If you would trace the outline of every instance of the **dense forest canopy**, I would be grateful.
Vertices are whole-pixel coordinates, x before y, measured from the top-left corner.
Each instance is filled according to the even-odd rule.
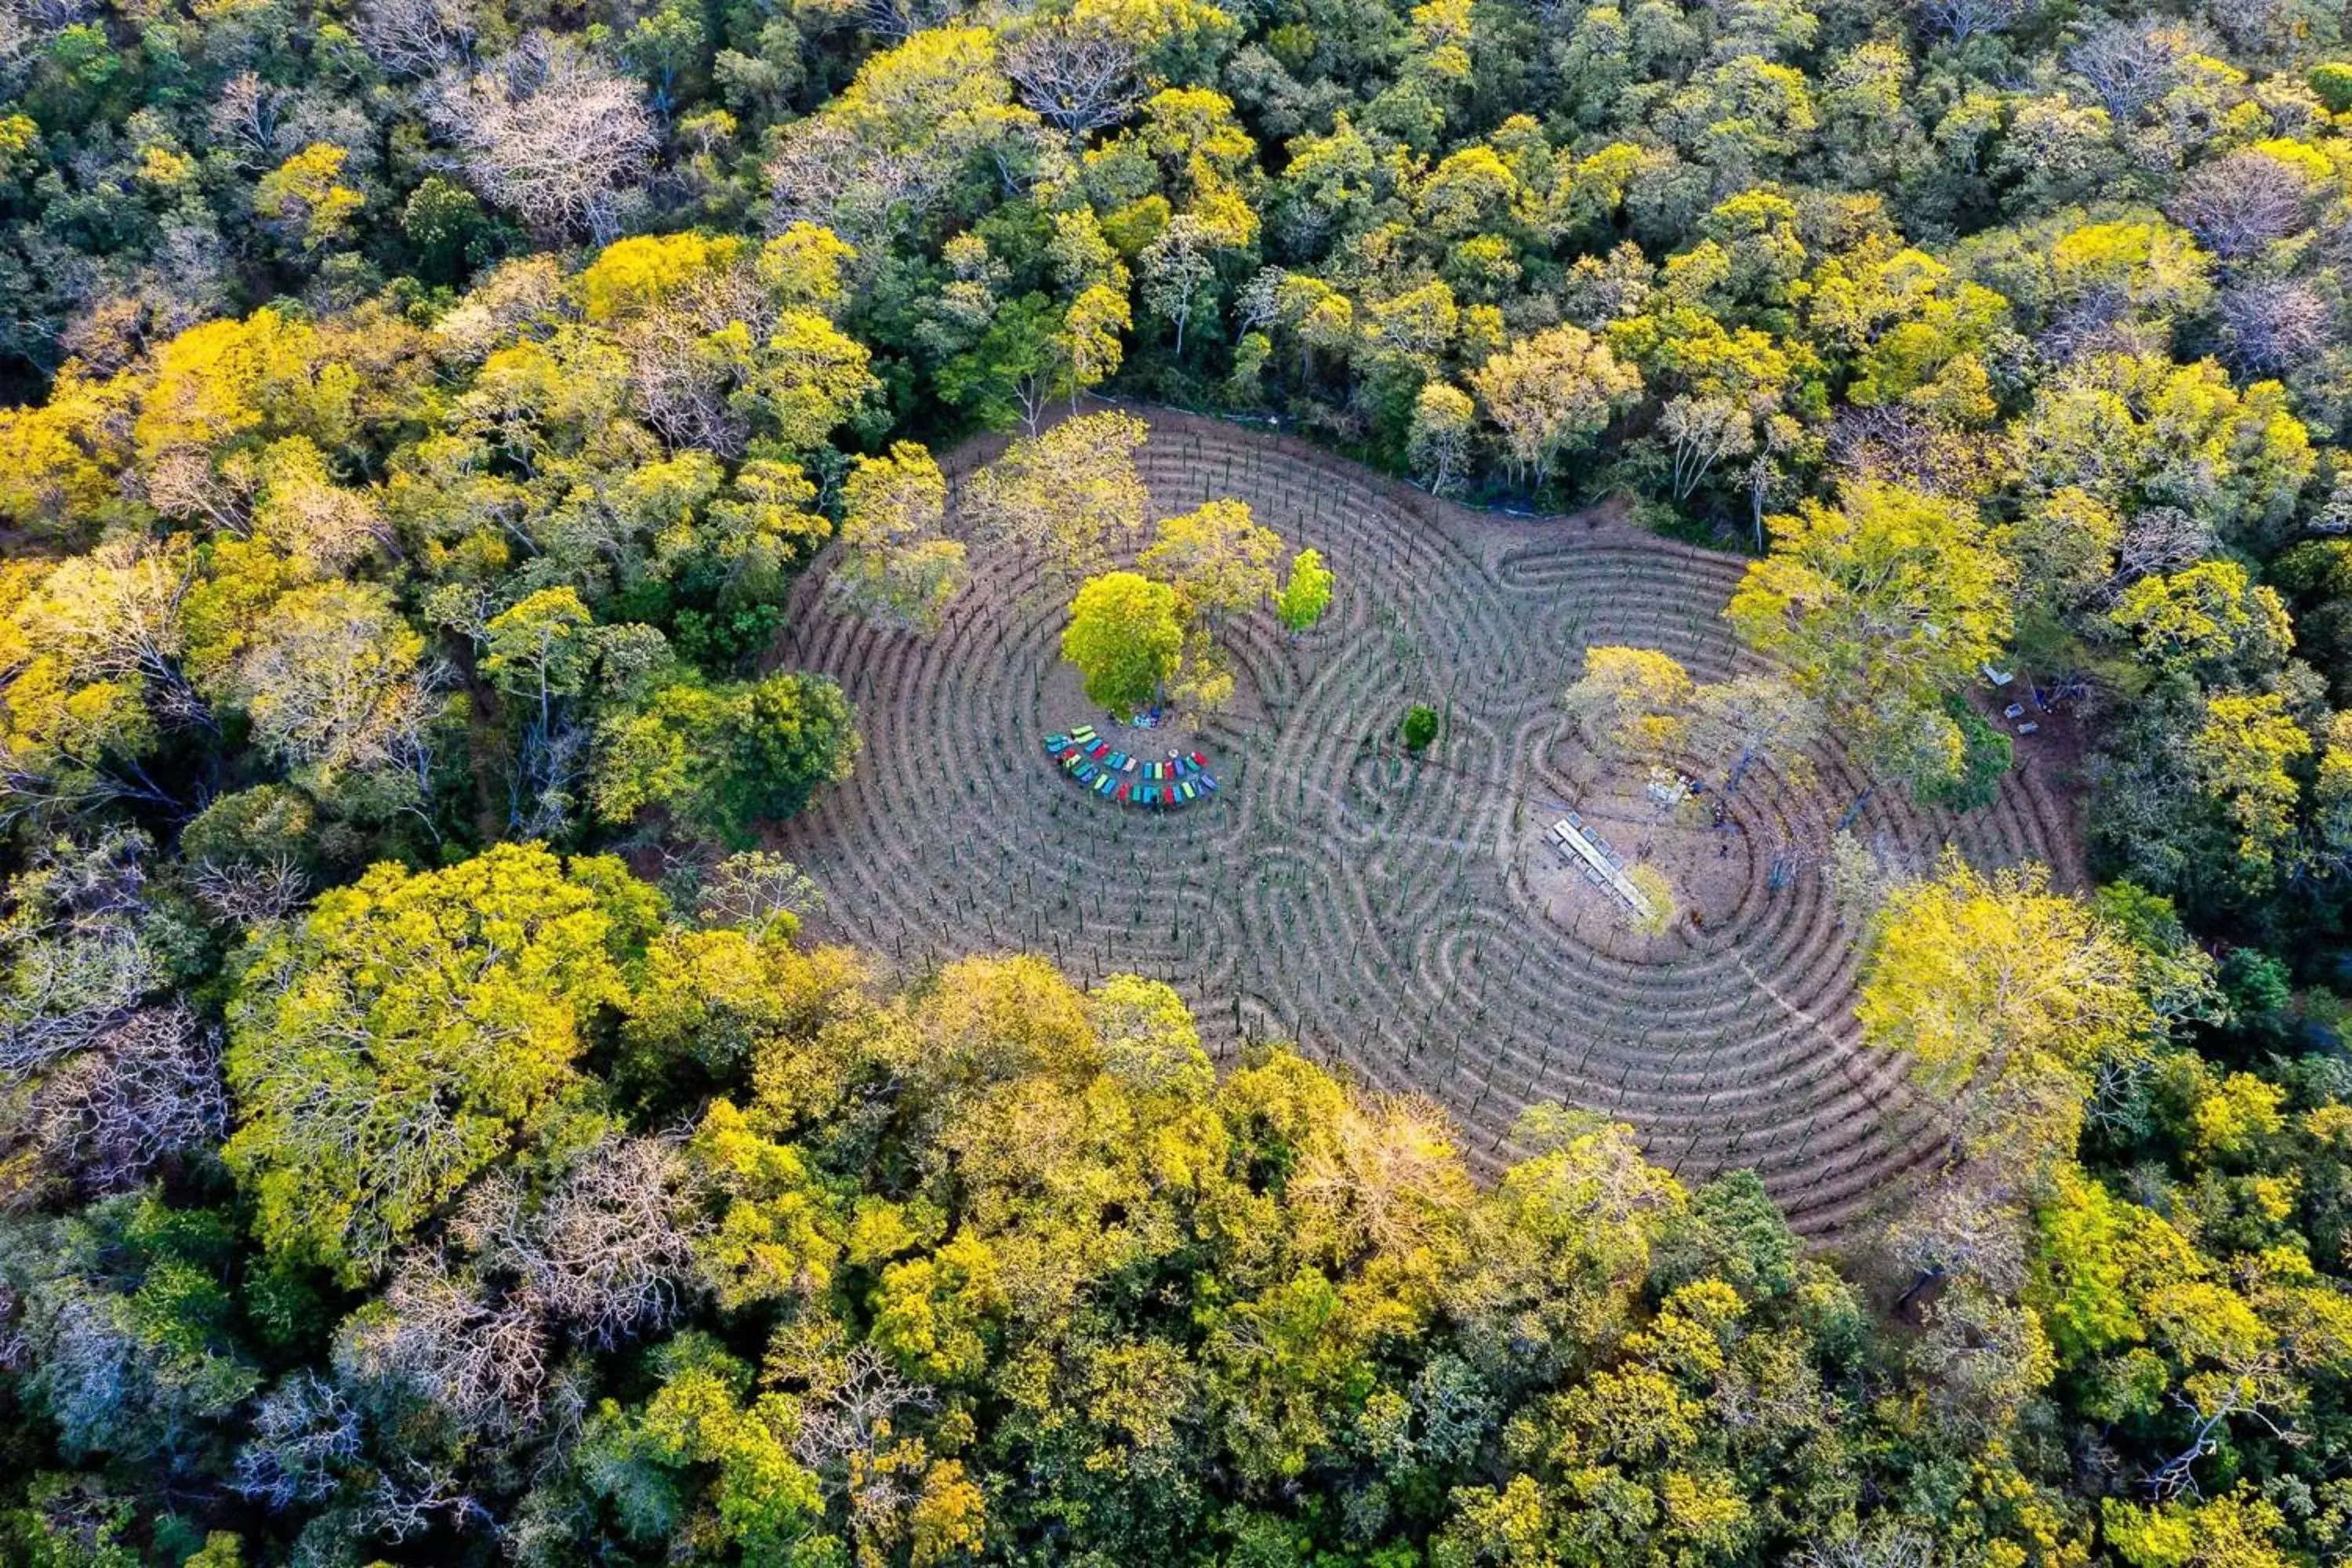
[[[293,1563],[1086,1564],[2274,1568],[2352,1562],[2352,1060],[2342,1040],[2352,822],[2352,40],[2316,0],[595,0],[0,1],[0,1562],[55,1568]],[[1773,674],[1705,683],[1654,649],[1596,647],[1558,681],[1588,743],[1633,761],[1700,748],[1736,773],[1828,730],[1883,788],[1959,810],[1991,800],[2015,748],[1969,696],[1992,671],[2082,704],[2090,886],[2031,867],[1890,866],[1849,836],[1821,866],[1860,953],[1859,1027],[1948,1110],[1942,1158],[1866,1228],[1801,1244],[1753,1174],[1662,1169],[1622,1122],[1538,1106],[1489,1181],[1433,1103],[1370,1091],[1273,1042],[1216,1069],[1176,991],[1000,952],[909,975],[813,934],[823,897],[762,836],[857,767],[860,717],[842,687],[779,656],[789,591],[816,561],[833,605],[906,638],[936,632],[982,548],[1031,552],[1068,596],[1061,647],[1099,704],[1211,712],[1234,698],[1231,627],[1258,613],[1303,636],[1348,584],[1232,499],[1155,518],[1133,462],[1147,429],[1108,398],[1269,420],[1446,497],[1543,510],[1609,499],[1643,524],[1754,556],[1727,619]],[[980,431],[1014,439],[975,476],[932,455]]]

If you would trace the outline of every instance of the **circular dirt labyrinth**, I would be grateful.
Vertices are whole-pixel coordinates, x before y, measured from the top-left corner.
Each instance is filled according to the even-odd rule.
[[[1461,1122],[1470,1157],[1489,1171],[1514,1156],[1509,1129],[1528,1104],[1559,1100],[1632,1122],[1653,1159],[1690,1178],[1752,1165],[1801,1232],[1824,1237],[1852,1226],[1939,1146],[1896,1061],[1857,1045],[1853,946],[1813,870],[1772,867],[1786,846],[1821,846],[1841,823],[1901,862],[1925,869],[1948,842],[1981,867],[2039,859],[2078,879],[2072,811],[2048,763],[2006,778],[1997,805],[1964,816],[1915,807],[1897,791],[1874,792],[1833,744],[1817,748],[1807,781],[1754,766],[1726,803],[1734,829],[1715,831],[1705,808],[1661,822],[1638,770],[1604,769],[1568,735],[1557,702],[1592,643],[1659,647],[1710,681],[1746,661],[1719,616],[1744,563],[1591,517],[1519,521],[1454,508],[1293,441],[1156,411],[1139,463],[1158,516],[1234,495],[1296,548],[1318,548],[1339,579],[1327,621],[1297,641],[1259,615],[1229,631],[1237,696],[1198,736],[1223,791],[1182,812],[1150,814],[1091,798],[1043,752],[1042,735],[1104,719],[1056,654],[1067,596],[1024,563],[975,542],[972,584],[932,639],[876,632],[830,607],[818,569],[797,590],[784,662],[836,676],[857,704],[866,745],[855,773],[776,836],[830,898],[819,928],[916,972],[971,952],[1020,949],[1048,954],[1081,981],[1127,970],[1170,981],[1187,999],[1221,1062],[1245,1039],[1286,1039],[1371,1088],[1432,1095]],[[1624,931],[1610,896],[1559,868],[1542,834],[1572,808],[1630,859],[1645,850],[1701,921],[1651,938]],[[1416,765],[1388,745],[1404,707],[1419,700],[1444,713],[1444,739]],[[983,441],[944,461],[966,474],[1003,445]],[[1129,749],[1154,757],[1163,736],[1137,735]]]

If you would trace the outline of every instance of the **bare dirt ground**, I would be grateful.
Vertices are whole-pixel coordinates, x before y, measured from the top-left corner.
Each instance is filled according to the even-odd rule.
[[[1801,1231],[1828,1237],[1855,1224],[1939,1146],[1932,1109],[1914,1100],[1898,1061],[1863,1051],[1854,1037],[1853,944],[1826,898],[1815,857],[1843,825],[1900,863],[1925,870],[1948,843],[1982,867],[2037,859],[2079,879],[2074,781],[2062,732],[2026,738],[1996,805],[1964,816],[1916,808],[1896,791],[1872,791],[1833,743],[1819,748],[1803,784],[1753,767],[1714,825],[1711,793],[1663,819],[1635,773],[1601,765],[1568,735],[1556,702],[1591,643],[1656,646],[1710,680],[1743,666],[1720,613],[1743,568],[1740,559],[1664,541],[1598,514],[1523,521],[1466,512],[1291,440],[1155,412],[1140,464],[1159,515],[1237,495],[1295,548],[1314,545],[1339,577],[1331,615],[1303,639],[1255,616],[1233,634],[1237,696],[1202,732],[1136,731],[1113,742],[1146,758],[1195,746],[1209,756],[1223,793],[1180,813],[1150,814],[1091,798],[1043,752],[1041,737],[1083,722],[1114,734],[1056,655],[1066,601],[1023,562],[973,544],[974,583],[931,640],[873,632],[824,603],[822,564],[799,588],[783,660],[839,678],[857,705],[866,745],[853,780],[824,795],[778,839],[830,895],[824,929],[915,972],[967,952],[1019,948],[1048,953],[1081,980],[1126,970],[1168,980],[1189,1000],[1221,1059],[1248,1038],[1286,1039],[1372,1088],[1429,1094],[1459,1119],[1472,1159],[1489,1169],[1514,1155],[1509,1128],[1528,1104],[1555,1099],[1632,1121],[1654,1158],[1688,1177],[1753,1165]],[[1623,930],[1612,897],[1559,866],[1541,834],[1574,808],[1631,859],[1642,847],[1696,916],[1654,937]],[[1442,741],[1417,763],[1391,744],[1402,710],[1419,700],[1444,713]],[[992,441],[942,460],[965,474],[1003,445]]]

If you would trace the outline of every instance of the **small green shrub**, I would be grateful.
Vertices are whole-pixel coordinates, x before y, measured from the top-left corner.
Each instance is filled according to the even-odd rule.
[[[2331,113],[2342,114],[2352,109],[2352,65],[2342,62],[2326,62],[2313,68],[2307,78],[2310,86]]]
[[[1407,751],[1417,754],[1426,749],[1436,738],[1439,731],[1439,720],[1436,711],[1427,705],[1414,704],[1407,710],[1401,726],[1401,739]]]

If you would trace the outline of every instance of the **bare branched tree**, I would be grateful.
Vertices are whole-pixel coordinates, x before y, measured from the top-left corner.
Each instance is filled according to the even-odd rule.
[[[2174,573],[2211,552],[2216,542],[2210,524],[2182,509],[2158,506],[2143,509],[2126,520],[2112,584],[2116,591],[2145,577]]]
[[[143,998],[169,980],[155,954],[127,924],[108,923],[88,932],[54,931],[16,946],[14,983],[0,999],[0,1082],[42,1071],[65,1057],[91,1048],[134,1013]]]
[[[2169,206],[2170,215],[2210,250],[2226,260],[2247,258],[2306,226],[2309,189],[2302,172],[2263,153],[2242,151],[2200,164],[2183,180]]]
[[[38,265],[57,279],[59,289],[84,301],[66,321],[58,335],[58,345],[99,376],[110,375],[142,359],[156,343],[205,320],[232,312],[229,256],[218,226],[208,213],[198,215],[184,210],[163,222],[143,261],[118,283],[114,268],[102,277],[93,266],[89,276],[77,276],[89,261],[44,256]],[[132,494],[145,479],[152,495],[152,479],[134,469],[123,475],[121,483]],[[166,448],[148,467],[176,457],[184,448]]]
[[[251,529],[251,510],[258,479],[248,468],[226,470],[213,460],[212,453],[200,447],[178,446],[159,452],[136,477],[142,485],[146,500],[168,517],[207,522],[215,531],[237,538],[247,537]]]
[[[436,1528],[491,1523],[492,1516],[450,1470],[410,1460],[380,1472],[375,1485],[358,1511],[363,1528],[397,1542]]]
[[[586,235],[602,245],[618,235],[617,195],[645,178],[660,142],[640,84],[613,74],[570,41],[534,34],[483,72],[445,71],[425,96],[428,121],[459,150],[466,176],[484,196],[545,231]]]
[[[0,0],[0,73],[12,69],[67,28],[90,22],[100,15],[101,7],[91,0]]]
[[[589,729],[583,723],[563,716],[543,723],[535,720],[526,729],[520,755],[510,782],[509,819],[517,837],[556,839],[570,830],[588,766]]]
[[[2242,66],[2258,63],[2273,70],[2292,69],[2297,61],[2305,58],[2310,47],[2311,25],[2307,15],[2292,0],[2205,0],[2204,13],[2230,44],[2234,62]],[[2283,125],[2279,134],[2300,134],[2302,126]]]
[[[2095,1067],[2092,1091],[2084,1103],[2085,1123],[2106,1130],[2111,1135],[2132,1136],[2134,1110],[2141,1101],[2144,1090],[2154,1071],[2155,1062],[2146,1056],[2108,1054],[2102,1057]]]
[[[1755,419],[1749,407],[1734,397],[1680,395],[1666,401],[1657,426],[1673,456],[1672,483],[1675,500],[1685,502],[1722,459],[1744,457],[1755,448]]]
[[[583,1339],[602,1348],[673,1321],[701,1289],[695,1242],[710,1228],[702,1208],[698,1176],[672,1138],[607,1138],[579,1157],[524,1226],[505,1236],[507,1261],[522,1275],[531,1294]]]
[[[2026,1219],[2021,1199],[2003,1173],[1986,1165],[1960,1165],[1945,1172],[1892,1223],[1885,1237],[1890,1257],[1915,1275],[1915,1284],[1954,1278],[1971,1279],[1998,1294],[2008,1295],[2021,1288],[2026,1278]]]
[[[2007,1300],[1971,1282],[1963,1282],[1939,1295],[1920,1310],[1923,1331],[1912,1349],[1914,1363],[1929,1380],[1928,1403],[1937,1418],[1954,1431],[1980,1439],[2007,1427],[2035,1388],[2032,1371],[2040,1344],[2039,1335],[2024,1311]]]
[[[241,927],[263,924],[286,919],[306,902],[310,890],[307,874],[289,858],[281,856],[260,861],[205,862],[195,868],[192,885],[198,900],[220,918]]]
[[[32,1364],[33,1351],[23,1311],[23,1301],[16,1289],[4,1279],[0,1279],[0,1373],[21,1373]]]
[[[961,166],[930,155],[924,148],[872,144],[838,116],[820,113],[789,126],[765,169],[773,196],[772,229],[803,220],[830,226],[868,257],[935,210],[946,196]]]
[[[373,491],[333,484],[318,458],[272,458],[262,465],[268,482],[257,514],[273,540],[315,576],[346,575],[353,564],[375,552],[396,552],[399,542]]]
[[[635,387],[645,407],[646,422],[675,447],[695,447],[733,458],[744,450],[751,428],[729,396],[735,379],[726,366],[714,363],[706,335],[692,320],[666,310],[630,326],[625,334]]]
[[[819,1368],[804,1369],[813,1384],[803,1403],[801,1421],[792,1441],[795,1458],[835,1487],[842,1486],[856,1458],[871,1456],[884,1443],[903,1413],[934,1409],[937,1399],[930,1389],[903,1378],[887,1354],[870,1344],[862,1344]]]
[[[513,258],[500,264],[473,288],[436,324],[436,336],[458,356],[478,363],[494,350],[520,337],[543,341],[565,310],[565,279],[554,257],[542,254]]]
[[[184,642],[184,600],[195,580],[197,563],[194,551],[180,544],[159,544],[127,537],[108,540],[85,555],[69,560],[49,576],[37,598],[19,613],[30,645],[64,658],[79,679],[133,681],[143,686],[157,714],[168,721],[206,726],[213,722],[210,710],[179,667]]]
[[[1914,7],[1923,26],[1935,35],[1958,44],[1975,37],[2006,32],[2032,10],[2031,0],[1914,0]]]
[[[279,121],[285,95],[249,70],[236,74],[226,82],[207,115],[208,127],[244,173],[257,174],[274,167],[291,149],[281,144]]]
[[[65,841],[41,850],[16,888],[16,904],[0,932],[7,957],[7,987],[0,987],[0,1089],[6,1089],[100,1043],[170,983],[165,965],[138,931],[146,909],[146,857],[153,848],[144,832],[110,832],[89,847]]]
[[[130,1288],[135,1279],[116,1275],[73,1236],[71,1223],[20,1230],[13,1237],[33,1391],[56,1425],[60,1450],[74,1460],[101,1449],[130,1468],[154,1468],[159,1480],[172,1471],[190,1472],[190,1458],[250,1394],[257,1379],[234,1360],[196,1344],[160,1340]],[[26,1242],[44,1249],[28,1260]]]
[[[98,924],[137,919],[151,910],[149,863],[155,847],[146,834],[137,829],[109,829],[86,844],[62,840],[36,854],[32,862],[40,878],[40,893],[45,907],[76,931],[87,931]]]
[[[2182,80],[2186,62],[2189,56],[2210,52],[2212,45],[2190,27],[2156,18],[2143,18],[2135,22],[2108,22],[2067,53],[2066,65],[2093,87],[2109,113],[2119,122],[2130,122]]]
[[[695,917],[704,924],[761,931],[785,913],[796,916],[824,911],[824,897],[821,889],[794,863],[771,852],[752,851],[728,856],[703,876],[694,896]]]
[[[730,457],[741,455],[751,428],[730,397],[740,385],[738,370],[720,362],[711,353],[709,335],[737,326],[757,342],[765,342],[782,315],[775,294],[761,285],[749,262],[735,267],[705,268],[666,292],[660,305],[628,321],[620,331],[636,391],[645,406],[647,421],[672,447],[697,447]]]
[[[845,12],[852,24],[859,30],[893,43],[901,42],[917,33],[947,25],[963,9],[958,0],[851,0]]]
[[[355,30],[363,49],[391,77],[427,78],[450,66],[471,62],[479,31],[479,18],[473,0],[369,0],[355,16]]]
[[[1289,275],[1281,268],[1270,267],[1261,268],[1236,292],[1232,311],[1235,342],[1252,331],[1265,331],[1281,320],[1280,296]]]
[[[1832,1542],[1820,1542],[1805,1547],[1793,1561],[1793,1568],[1934,1568],[1937,1559],[1934,1543],[1928,1537],[1900,1527],[1889,1527],[1870,1533],[1845,1536]]]
[[[287,595],[261,621],[236,666],[234,689],[252,718],[258,745],[293,766],[319,768],[328,773],[400,774],[411,772],[435,710],[435,696],[450,674],[409,632],[387,595],[373,587],[329,583]]]
[[[2192,1423],[2190,1441],[2150,1471],[2143,1484],[2148,1495],[2160,1501],[2200,1495],[2195,1471],[2198,1462],[2218,1451],[2227,1439],[2229,1424],[2233,1417],[2245,1416],[2290,1448],[2308,1441],[2308,1435],[2271,1413],[2270,1406],[2282,1402],[2277,1384],[2282,1368],[2275,1357],[2261,1357],[2261,1363],[2222,1384],[2225,1391],[2210,1410],[2175,1391],[2169,1402]]]
[[[253,1420],[253,1436],[239,1451],[233,1488],[239,1493],[275,1510],[320,1501],[332,1494],[342,1481],[342,1469],[359,1458],[361,1435],[359,1413],[332,1384],[308,1370],[297,1370],[259,1400]]]
[[[22,63],[32,54],[36,41],[36,34],[23,14],[23,6],[12,2],[0,5],[0,79],[13,85],[16,74]]]
[[[1008,193],[1030,177],[1024,172],[1063,153],[1034,111],[1012,104],[1017,88],[1003,73],[995,44],[965,35],[910,77],[884,71],[861,81],[870,91],[861,97],[845,96],[782,130],[765,169],[773,196],[772,230],[803,220],[828,227],[860,252],[860,267],[877,267],[893,241],[919,228],[982,163],[991,164]]]
[[[69,1176],[82,1194],[98,1195],[134,1190],[155,1172],[191,1151],[210,1147],[223,1136],[228,1118],[220,1072],[218,1032],[206,1026],[181,1002],[137,1011],[43,1079],[32,1097],[24,1123],[47,1170]]]
[[[2034,340],[2035,352],[2052,366],[2072,366],[2097,355],[2136,356],[2162,353],[2169,340],[2170,323],[2161,319],[2148,319],[2137,312],[2124,289],[2102,287],[2091,289],[2066,305]]]
[[[1998,479],[1999,469],[1990,452],[1990,438],[1980,433],[1956,429],[1929,415],[1901,405],[1866,406],[1841,405],[1835,412],[1827,440],[1827,455],[1833,467],[1860,479],[1894,483],[1955,498],[1981,496]]]
[[[1019,89],[1022,101],[1043,119],[1064,131],[1076,143],[1091,132],[1121,122],[1132,115],[1143,100],[1139,47],[1114,24],[1098,16],[1082,19],[1072,16],[1040,23],[1020,36],[1004,52],[1003,68]]]
[[[1412,1096],[1384,1096],[1352,1103],[1339,1120],[1334,1149],[1311,1154],[1294,1175],[1295,1190],[1301,1204],[1349,1242],[1402,1258],[1432,1244],[1460,1212],[1465,1197],[1458,1168],[1449,1163],[1448,1125],[1444,1111],[1433,1101]]]
[[[2328,307],[2316,292],[2302,282],[2268,278],[2225,290],[2219,302],[2223,361],[2236,373],[2269,376],[2311,362],[2329,344],[2334,325]]]
[[[436,1258],[416,1256],[398,1268],[377,1310],[356,1316],[347,1326],[335,1349],[336,1370],[348,1380],[396,1385],[440,1407],[468,1431],[509,1437],[531,1430],[538,1422],[549,1369],[543,1305],[525,1290],[491,1291],[468,1274],[454,1274]]]

